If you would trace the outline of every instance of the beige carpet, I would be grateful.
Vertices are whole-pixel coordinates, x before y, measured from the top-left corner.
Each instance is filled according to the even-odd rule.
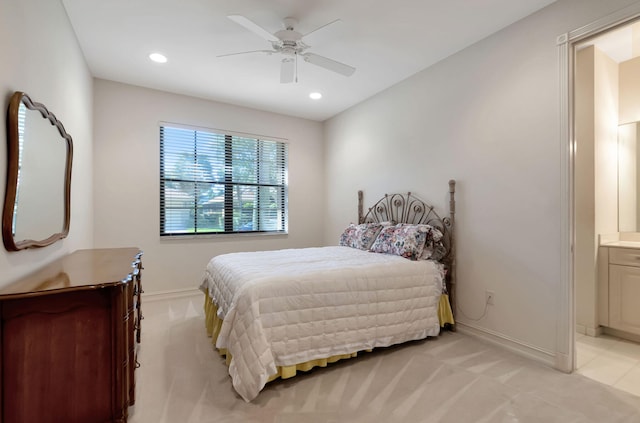
[[[252,403],[245,403],[233,390],[224,362],[213,349],[205,333],[201,296],[161,301],[146,301],[143,305],[144,322],[139,359],[141,366],[137,371],[137,403],[130,411],[130,423],[271,422],[275,423],[354,422],[502,422],[584,423],[589,422],[640,422],[640,398],[588,379],[578,374],[567,375],[459,333],[447,333],[438,338],[375,351],[289,380],[270,383]]]

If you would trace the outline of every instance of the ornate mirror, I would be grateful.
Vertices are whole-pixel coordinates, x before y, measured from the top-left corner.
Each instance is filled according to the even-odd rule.
[[[62,124],[43,104],[35,103],[24,92],[15,92],[10,100],[7,118],[8,164],[6,193],[2,221],[2,234],[5,248],[10,251],[46,246],[66,237],[69,229],[70,211],[70,187],[73,141]]]

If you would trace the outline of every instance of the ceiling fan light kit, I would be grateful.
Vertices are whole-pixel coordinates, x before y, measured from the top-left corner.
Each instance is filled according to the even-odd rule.
[[[271,43],[272,50],[257,50],[219,55],[218,57],[255,53],[280,54],[286,56],[281,60],[280,82],[285,83],[297,82],[297,57],[302,56],[305,61],[312,64],[333,72],[346,76],[350,76],[357,70],[351,66],[316,54],[305,51],[311,47],[302,41],[303,37],[329,26],[340,21],[336,20],[326,24],[304,35],[298,32],[294,29],[297,22],[294,18],[285,18],[283,22],[284,24],[284,29],[272,34],[268,31],[244,16],[240,15],[229,15],[228,18],[243,27]]]
[[[297,65],[294,58],[285,58],[282,59],[280,79],[280,83],[289,83],[294,81],[296,73],[296,69]]]

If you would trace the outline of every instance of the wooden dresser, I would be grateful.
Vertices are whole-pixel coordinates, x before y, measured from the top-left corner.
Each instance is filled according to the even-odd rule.
[[[80,250],[59,259],[28,276],[0,290],[0,388],[1,408],[0,423],[78,423],[127,422],[128,407],[135,402],[136,339],[139,343],[142,316],[140,308],[142,253],[138,248]]]

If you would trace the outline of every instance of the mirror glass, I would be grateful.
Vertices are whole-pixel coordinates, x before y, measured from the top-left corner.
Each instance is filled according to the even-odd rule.
[[[8,163],[7,186],[3,219],[3,240],[6,248],[11,251],[35,247],[43,247],[63,238],[68,234],[69,222],[71,159],[72,159],[72,141],[61,122],[41,104],[33,102],[25,93],[17,92],[12,96],[9,106],[7,125],[8,133]]]
[[[638,221],[640,208],[638,202],[640,198],[638,194],[640,172],[637,171],[637,165],[639,161],[640,147],[638,143],[638,138],[640,135],[640,122],[633,122],[618,126],[618,207],[619,217],[618,222],[619,232],[638,232],[640,225]]]

